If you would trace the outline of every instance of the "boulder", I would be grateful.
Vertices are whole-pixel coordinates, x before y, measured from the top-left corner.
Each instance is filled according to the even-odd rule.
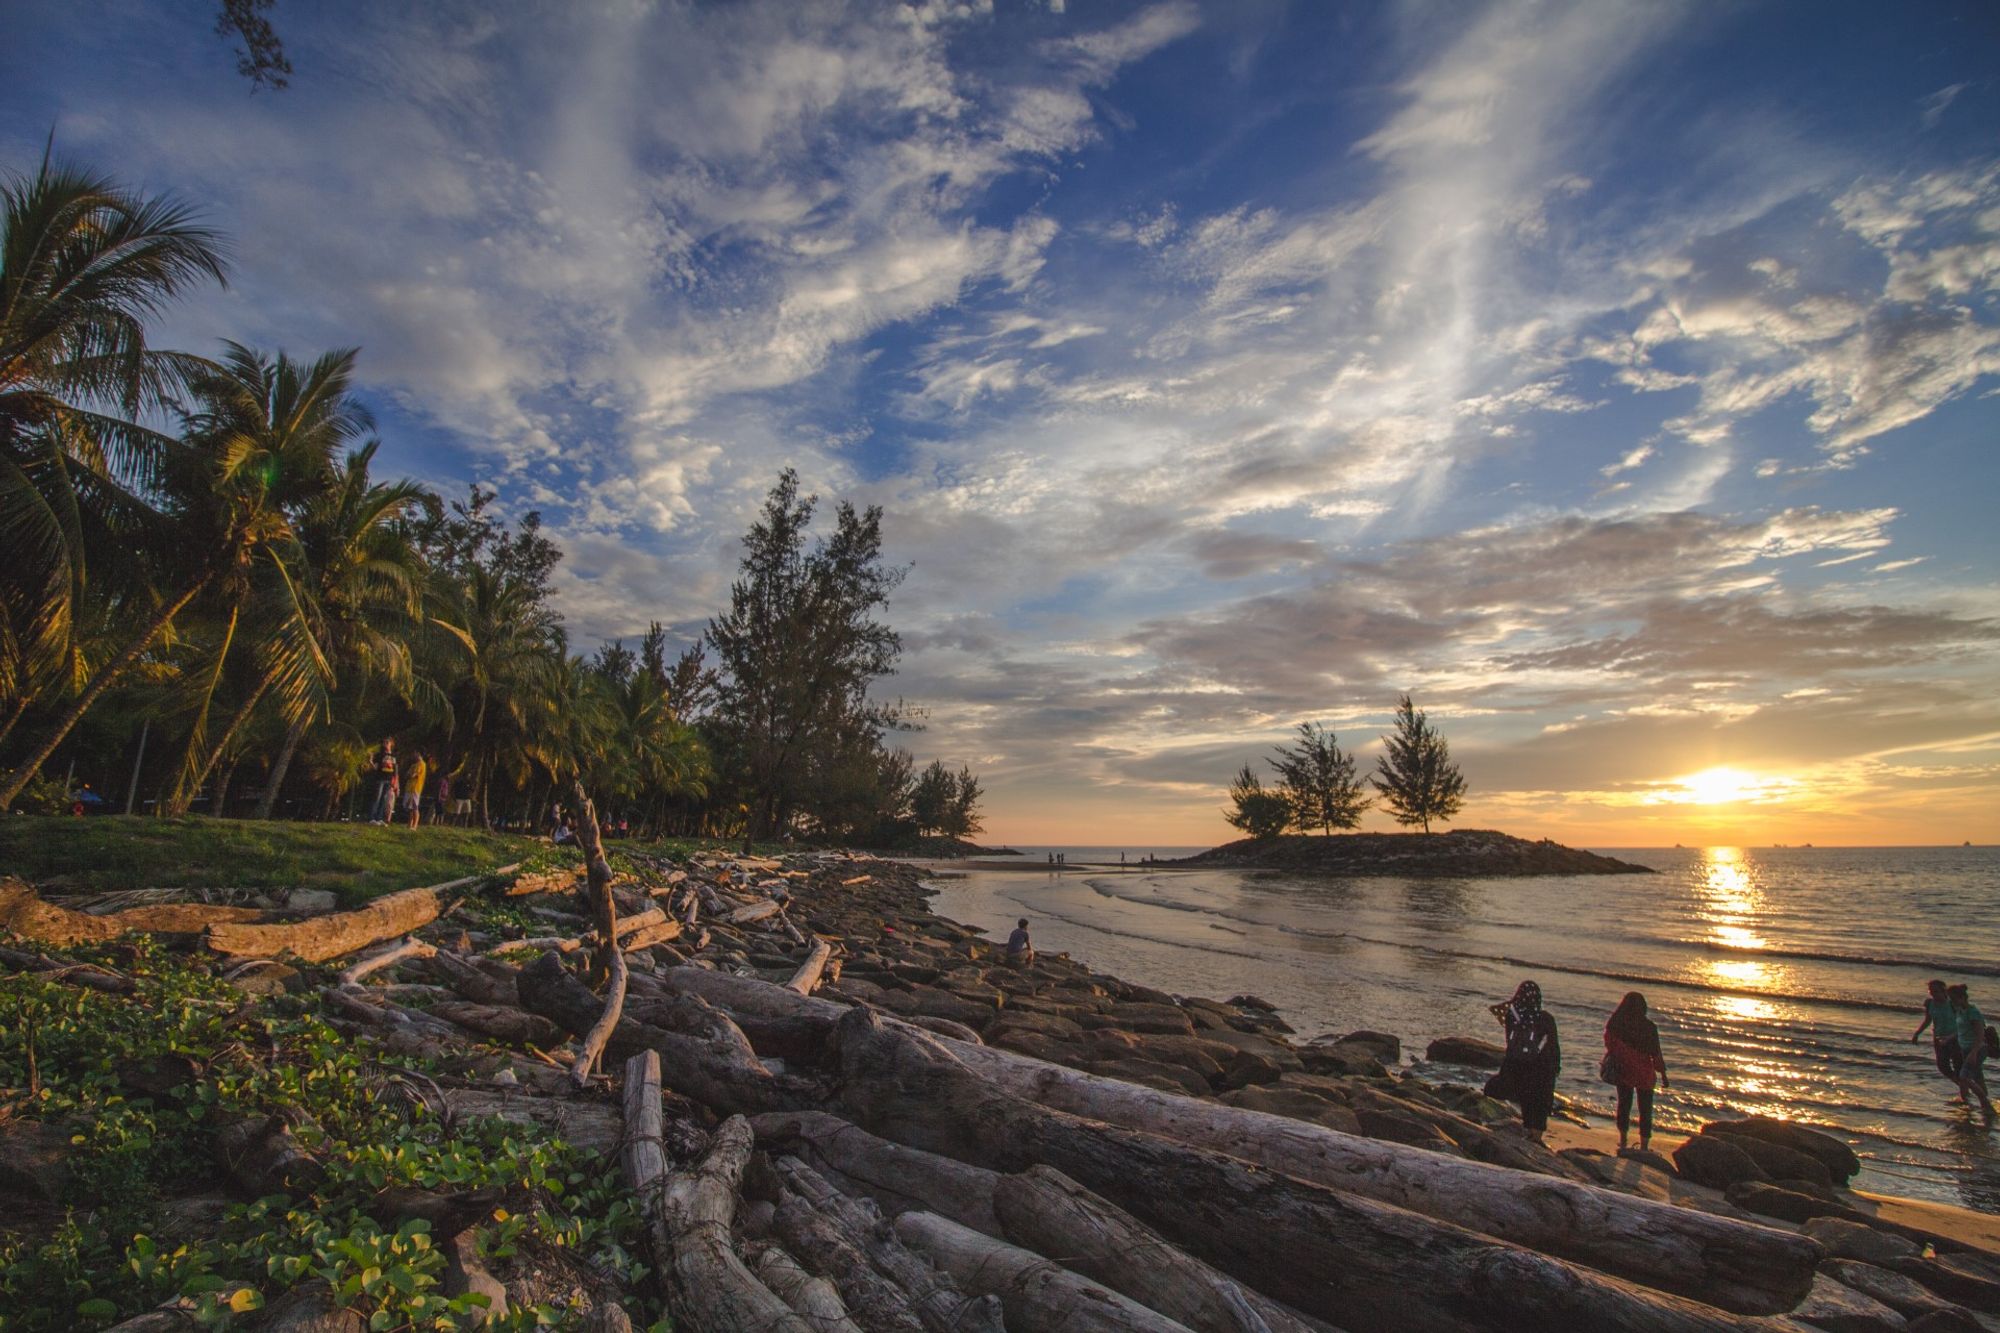
[[[1363,1107],[1354,1111],[1362,1133],[1371,1138],[1383,1139],[1456,1156],[1465,1156],[1457,1143],[1430,1122],[1411,1115]]]
[[[1860,1161],[1852,1148],[1831,1134],[1791,1122],[1763,1116],[1753,1116],[1741,1120],[1712,1122],[1703,1127],[1703,1133],[1754,1138],[1818,1158],[1826,1166],[1833,1184],[1843,1185],[1860,1171]]]
[[[1822,1198],[1802,1190],[1757,1180],[1741,1180],[1727,1187],[1725,1193],[1729,1201],[1751,1213],[1800,1224],[1817,1217],[1832,1216],[1854,1221],[1859,1215],[1854,1210],[1838,1202]]]
[[[1903,1237],[1884,1232],[1862,1224],[1831,1216],[1811,1218],[1802,1226],[1805,1234],[1822,1244],[1833,1257],[1853,1259],[1883,1267],[1892,1267],[1900,1260],[1913,1257],[1918,1253],[1917,1244]]]
[[[1311,1044],[1298,1050],[1297,1057],[1308,1072],[1335,1076],[1383,1077],[1388,1073],[1385,1065],[1372,1048],[1343,1043],[1325,1045]]]
[[[1125,1004],[1152,1006],[1178,1010],[1174,997],[1166,992],[1134,983],[1120,981],[1117,985],[1116,993]]]
[[[1400,1061],[1401,1049],[1400,1038],[1393,1034],[1363,1029],[1345,1034],[1330,1044],[1365,1047],[1385,1064],[1394,1064]]]
[[[1080,1068],[1091,1059],[1082,1049],[1054,1036],[1030,1030],[997,1025],[986,1033],[986,1044],[1025,1055],[1051,1063]]]
[[[1761,1138],[1745,1135],[1720,1134],[1712,1136],[1726,1139],[1732,1146],[1745,1153],[1773,1180],[1784,1182],[1802,1181],[1830,1191],[1834,1182],[1826,1166],[1819,1158]]]
[[[1617,1150],[1616,1156],[1621,1159],[1637,1161],[1669,1176],[1676,1174],[1674,1164],[1663,1155],[1654,1150],[1627,1147]]]
[[[1037,1032],[1067,1040],[1081,1039],[1083,1029],[1071,1019],[1058,1015],[1022,1010],[1015,1006],[1011,1006],[987,1024],[986,1036],[989,1043],[995,1041],[995,1034],[1004,1030]]]
[[[1497,1044],[1468,1037],[1445,1037],[1433,1041],[1426,1046],[1425,1057],[1428,1061],[1485,1069],[1500,1069],[1505,1048]]]
[[[70,1178],[67,1162],[70,1146],[70,1134],[40,1121],[13,1119],[0,1124],[0,1190],[48,1202],[57,1202],[68,1198]]]
[[[1635,1160],[1615,1157],[1593,1149],[1575,1148],[1561,1150],[1559,1156],[1585,1172],[1597,1183],[1612,1189],[1665,1203],[1673,1203],[1673,1174]]]
[[[1189,1069],[1133,1058],[1094,1062],[1087,1072],[1167,1091],[1198,1097],[1209,1096],[1211,1089],[1206,1079]]]
[[[1177,1006],[1137,1003],[1119,1003],[1100,1013],[1085,1015],[1077,1020],[1086,1028],[1116,1028],[1131,1032],[1165,1035],[1194,1036],[1194,1026],[1187,1014]]]
[[[1277,1006],[1257,996],[1246,994],[1231,997],[1227,1002],[1232,1008],[1256,1010],[1269,1014],[1277,1013]]]
[[[1768,1181],[1768,1175],[1742,1149],[1720,1137],[1696,1135],[1676,1149],[1672,1155],[1678,1174],[1687,1180],[1722,1190],[1739,1183]]]
[[[322,913],[335,911],[341,904],[338,894],[330,890],[302,888],[295,888],[286,893],[283,906],[287,911],[305,913]]]
[[[920,986],[912,989],[912,1013],[948,1019],[977,1029],[992,1019],[996,1011],[994,1006],[966,999],[950,991]]]
[[[1950,1301],[1987,1314],[2000,1314],[2000,1281],[1979,1272],[1970,1264],[1949,1262],[1956,1256],[1946,1256],[1940,1259],[1905,1257],[1884,1266],[1913,1279]]]
[[[1831,1333],[1900,1333],[1908,1325],[1903,1316],[1875,1299],[1848,1287],[1823,1273],[1818,1273],[1807,1299],[1792,1311],[1791,1318]]]
[[[1932,1312],[1911,1320],[1905,1325],[1909,1333],[1990,1333],[1990,1322],[1984,1324],[1970,1312],[1955,1306]]]

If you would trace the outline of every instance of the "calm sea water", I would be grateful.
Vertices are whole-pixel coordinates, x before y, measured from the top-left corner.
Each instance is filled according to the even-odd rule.
[[[1608,1112],[1608,1088],[1596,1081],[1603,1021],[1626,990],[1645,991],[1659,1026],[1673,1085],[1657,1106],[1656,1148],[1720,1115],[1760,1112],[1822,1125],[1850,1140],[1866,1161],[1858,1186],[2000,1212],[2000,1128],[1988,1130],[1935,1072],[1928,1039],[1910,1044],[1927,978],[1965,981],[1990,1020],[2000,1021],[2000,849],[1986,848],[1602,850],[1660,871],[1659,875],[1491,879],[1307,878],[1258,872],[1157,870],[1138,863],[1147,850],[1166,857],[1189,849],[1133,849],[1068,848],[1068,874],[1039,872],[1048,848],[1024,848],[1027,871],[975,871],[938,881],[940,914],[1003,936],[1018,915],[1030,916],[1038,948],[1070,954],[1114,975],[1174,992],[1225,997],[1249,991],[1270,1000],[1303,1036],[1368,1028],[1396,1032],[1417,1056],[1435,1036],[1499,1037],[1487,1007],[1532,977],[1561,1026],[1565,1094]]]

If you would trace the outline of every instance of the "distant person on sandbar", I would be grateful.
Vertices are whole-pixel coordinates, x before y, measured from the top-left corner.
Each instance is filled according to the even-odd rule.
[[[1523,1127],[1531,1138],[1540,1142],[1553,1106],[1554,1089],[1560,1065],[1560,1050],[1556,1022],[1542,1007],[1542,997],[1538,984],[1524,980],[1509,1001],[1489,1008],[1502,1023],[1506,1034],[1506,1047],[1500,1070],[1485,1086],[1486,1096],[1517,1102],[1521,1109]]]
[[[1655,1075],[1661,1088],[1669,1087],[1657,1026],[1649,1019],[1647,1002],[1640,992],[1627,992],[1603,1030],[1606,1053],[1604,1072],[1616,1088],[1616,1120],[1621,1151],[1627,1147],[1634,1098],[1639,1106],[1639,1151],[1648,1151],[1652,1134]]]
[[[1954,1011],[1957,1037],[1964,1054],[1957,1079],[1962,1103],[1968,1093],[1976,1094],[1986,1121],[1992,1123],[1995,1113],[1983,1073],[1983,1064],[1996,1040],[1994,1030],[1988,1026],[1982,1012],[1970,1002],[1968,986],[1962,983],[1949,986],[1947,994]]]
[[[1027,918],[1019,918],[1015,929],[1011,932],[1007,944],[1005,961],[1009,967],[1020,967],[1033,965],[1035,953],[1030,937]]]
[[[1949,998],[1947,984],[1939,978],[1928,982],[1928,996],[1923,1005],[1924,1018],[1911,1038],[1912,1043],[1917,1041],[1928,1026],[1932,1033],[1936,1067],[1942,1076],[1956,1085],[1963,1062],[1964,1052],[1957,1039],[1957,1017]]]

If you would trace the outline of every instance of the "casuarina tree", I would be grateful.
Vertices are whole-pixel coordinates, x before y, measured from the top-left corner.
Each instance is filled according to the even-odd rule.
[[[1467,782],[1451,759],[1447,742],[1405,693],[1399,700],[1394,734],[1383,737],[1385,751],[1371,780],[1398,824],[1419,825],[1428,834],[1432,820],[1447,821],[1460,810]]]
[[[1256,839],[1275,837],[1283,832],[1290,819],[1290,805],[1281,793],[1266,788],[1249,766],[1245,764],[1230,787],[1232,807],[1224,812],[1226,821]]]
[[[1302,723],[1298,728],[1298,743],[1292,747],[1279,747],[1270,762],[1281,778],[1280,791],[1288,804],[1291,825],[1305,832],[1316,827],[1329,834],[1336,829],[1354,829],[1373,802],[1355,773],[1355,758],[1337,745],[1334,734],[1318,723]]]

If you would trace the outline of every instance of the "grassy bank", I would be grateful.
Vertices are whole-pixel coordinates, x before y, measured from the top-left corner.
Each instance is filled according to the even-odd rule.
[[[562,855],[535,839],[471,829],[376,827],[366,825],[187,818],[170,820],[113,817],[47,818],[24,816],[0,819],[0,874],[12,873],[51,890],[80,892],[173,887],[276,889],[323,888],[339,891],[344,901],[359,901],[394,890],[441,881],[515,862],[554,859]]]

